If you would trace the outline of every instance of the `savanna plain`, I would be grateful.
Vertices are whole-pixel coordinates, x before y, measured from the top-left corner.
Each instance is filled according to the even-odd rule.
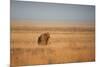
[[[20,66],[27,65],[48,64],[52,64],[69,63],[84,62],[95,61],[95,24],[90,22],[91,23],[82,22],[84,23],[72,22],[72,23],[69,21],[58,21],[60,22],[52,21],[19,21],[11,21],[11,47],[10,51],[11,59],[11,66]],[[43,33],[46,33],[44,32],[49,32],[50,34],[50,38],[47,45],[38,45],[37,41],[39,36]],[[42,22],[44,23],[39,23]],[[65,23],[68,22],[70,23]]]

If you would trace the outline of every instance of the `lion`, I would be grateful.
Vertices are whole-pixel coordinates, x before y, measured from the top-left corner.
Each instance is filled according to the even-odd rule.
[[[50,39],[50,35],[47,31],[46,33],[42,33],[38,38],[38,44],[41,45],[47,45],[48,43],[49,37]]]

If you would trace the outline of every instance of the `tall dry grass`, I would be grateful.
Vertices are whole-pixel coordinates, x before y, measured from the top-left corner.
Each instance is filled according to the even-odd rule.
[[[16,65],[30,65],[43,64],[47,64],[62,63],[79,62],[95,61],[95,30],[94,26],[90,26],[86,25],[82,26],[78,25],[74,27],[74,25],[60,26],[52,26],[48,25],[40,26],[42,25],[37,26],[30,24],[26,25],[22,24],[23,25],[16,23],[18,24],[11,24],[11,66]],[[45,45],[38,45],[37,43],[37,39],[40,34],[44,32],[49,32],[51,37],[50,38],[49,42],[47,46]]]

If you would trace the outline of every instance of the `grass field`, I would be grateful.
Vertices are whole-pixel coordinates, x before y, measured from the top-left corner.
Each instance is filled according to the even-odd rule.
[[[12,21],[11,26],[11,65],[29,65],[46,64],[63,63],[78,62],[82,62],[95,61],[95,29],[94,25],[84,24],[66,24],[61,24],[57,23],[53,24],[48,24],[30,23],[19,23],[17,22],[13,23]],[[38,45],[37,43],[37,39],[40,34],[45,32],[49,32],[50,34],[50,39],[48,45]]]

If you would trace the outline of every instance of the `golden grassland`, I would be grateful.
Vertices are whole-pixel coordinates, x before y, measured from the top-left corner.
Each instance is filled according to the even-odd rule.
[[[29,65],[46,64],[52,64],[65,63],[78,62],[82,62],[95,61],[95,29],[94,25],[82,24],[64,24],[56,24],[58,23],[52,24],[46,24],[26,23],[22,23],[14,22],[16,23],[11,23],[11,66],[16,65]],[[37,43],[37,39],[40,34],[45,32],[49,32],[50,34],[50,39],[48,45],[38,45]]]

